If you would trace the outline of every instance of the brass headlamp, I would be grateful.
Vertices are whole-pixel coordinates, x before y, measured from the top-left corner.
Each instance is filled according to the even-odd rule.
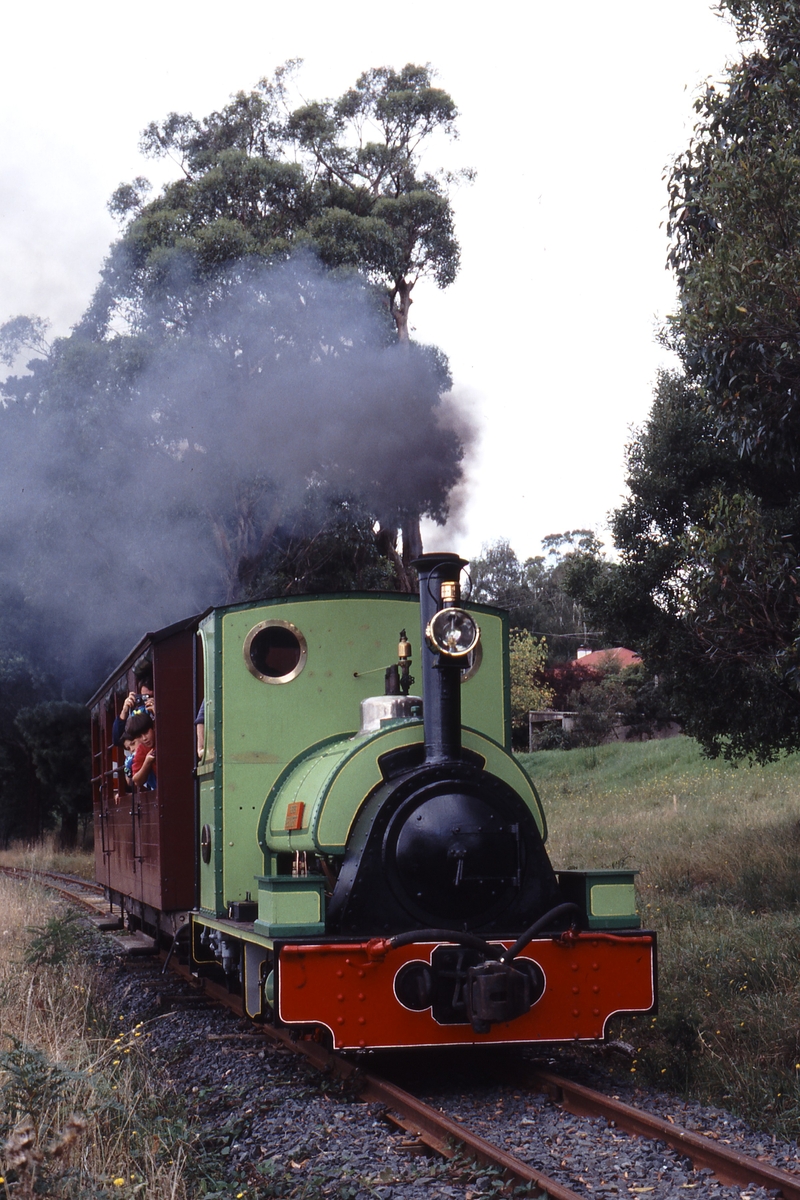
[[[439,610],[429,622],[426,629],[426,638],[432,649],[448,657],[464,657],[474,650],[480,640],[480,630],[472,616],[464,610],[456,607],[448,607]]]

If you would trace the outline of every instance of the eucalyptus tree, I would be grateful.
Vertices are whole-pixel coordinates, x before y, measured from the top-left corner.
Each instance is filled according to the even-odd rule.
[[[800,5],[793,0],[722,0],[718,7],[734,21],[742,47],[742,56],[696,99],[697,122],[691,142],[669,170],[669,259],[678,287],[678,305],[663,335],[680,358],[681,372],[661,377],[650,417],[631,443],[628,456],[629,497],[612,520],[620,557],[617,565],[577,562],[572,585],[599,621],[641,652],[670,694],[675,712],[712,754],[764,758],[800,747],[800,185]]]
[[[110,208],[124,223],[123,235],[106,272],[107,290],[100,299],[126,305],[132,297],[160,295],[165,319],[180,323],[196,295],[187,283],[219,286],[251,256],[272,262],[299,247],[312,248],[328,267],[358,269],[383,290],[400,341],[409,339],[409,311],[416,282],[425,275],[444,288],[457,276],[460,254],[454,231],[451,191],[458,181],[471,179],[472,171],[423,170],[423,156],[434,136],[456,137],[457,106],[447,92],[434,85],[432,67],[409,64],[400,70],[383,67],[367,71],[338,99],[311,102],[290,110],[289,83],[298,62],[290,62],[248,93],[240,92],[225,107],[200,119],[174,112],[145,129],[140,147],[147,156],[173,159],[179,176],[151,200],[149,183],[142,176],[116,190]]]
[[[149,183],[141,177],[118,188],[110,207],[123,223],[122,236],[109,257],[95,300],[83,320],[86,327],[101,334],[122,321],[135,331],[174,336],[203,325],[216,341],[215,311],[265,264],[274,265],[303,250],[340,276],[355,272],[372,293],[377,312],[384,317],[383,341],[410,342],[409,313],[415,283],[427,276],[443,288],[454,280],[460,263],[451,202],[452,187],[472,173],[425,169],[422,163],[434,137],[456,137],[457,108],[448,93],[434,84],[432,67],[409,64],[400,70],[383,67],[368,70],[339,98],[290,107],[290,79],[298,64],[294,61],[203,119],[175,112],[144,130],[141,146],[146,155],[174,160],[178,176],[151,199]],[[403,563],[398,559],[391,527],[383,523],[379,540],[395,561],[401,586],[412,586],[407,564],[421,551],[419,519],[426,511],[422,498],[397,517],[403,536]],[[443,355],[429,347],[425,352],[435,380],[446,390],[450,381]],[[308,353],[329,353],[331,345],[324,340]]]

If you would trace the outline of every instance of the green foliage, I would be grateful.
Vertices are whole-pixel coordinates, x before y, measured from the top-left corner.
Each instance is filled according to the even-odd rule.
[[[624,736],[632,738],[650,737],[670,720],[658,683],[648,676],[643,665],[622,668],[611,661],[604,667],[601,675],[584,683],[568,698],[567,709],[576,711],[578,717],[577,726],[569,735],[569,743],[565,748],[600,745],[618,730],[624,729]]]
[[[51,701],[18,711],[15,722],[34,767],[37,780],[47,797],[48,813],[60,817],[62,828],[62,846],[75,846],[79,814],[91,812],[91,751],[86,709],[84,705],[62,701]]]
[[[681,307],[672,322],[672,333],[690,380],[700,385],[709,410],[740,451],[756,458],[765,456],[792,477],[796,463],[800,422],[794,397],[800,366],[800,330],[795,308],[800,280],[798,173],[800,169],[800,7],[792,0],[777,3],[726,3],[743,41],[755,37],[756,46],[729,68],[723,87],[709,86],[695,104],[698,120],[690,147],[676,160],[671,173],[668,231],[672,239],[670,259],[680,285]]]
[[[797,811],[800,754],[761,767],[709,761],[691,739],[681,737],[642,743],[612,743],[594,748],[523,756],[522,761],[536,783],[548,815],[550,853],[557,867],[636,867],[638,904],[645,926],[657,930],[659,945],[659,1016],[615,1020],[611,1034],[635,1045],[636,1059],[617,1068],[626,1080],[638,1079],[734,1111],[769,1133],[794,1139],[800,1112],[800,1044],[796,1014],[800,998],[800,966],[791,949],[798,918],[800,854]]]
[[[536,639],[526,630],[515,630],[510,635],[510,655],[511,701],[512,723],[518,727],[526,726],[528,711],[548,708],[552,701],[552,690],[546,685],[543,674],[547,656],[547,646],[544,638]]]
[[[508,540],[501,539],[483,548],[482,555],[471,563],[472,599],[501,607],[509,612],[512,628],[525,629],[538,636],[547,636],[550,659],[572,658],[587,633],[583,609],[565,590],[564,584],[576,556],[591,553],[601,555],[600,545],[595,535],[589,530],[575,530],[547,536],[541,545],[545,553],[520,563]]]
[[[39,784],[27,744],[16,722],[17,714],[24,708],[35,705],[53,694],[54,685],[41,660],[37,661],[33,614],[18,589],[0,584],[0,600],[4,617],[3,628],[0,632],[0,798],[0,845],[7,846],[10,839],[18,836],[37,837],[49,821],[51,810]]]
[[[39,356],[49,354],[49,345],[46,335],[50,324],[40,317],[20,315],[0,326],[0,362],[11,368],[21,352],[26,351]]]
[[[53,1112],[57,1104],[76,1083],[83,1080],[84,1076],[50,1059],[45,1052],[26,1044],[11,1034],[5,1036],[12,1046],[7,1050],[0,1050],[0,1092],[3,1102],[0,1106],[0,1136],[7,1136],[16,1121],[25,1114],[35,1115]]]
[[[248,93],[240,92],[221,110],[201,119],[175,113],[144,131],[141,148],[148,156],[173,158],[181,165],[182,177],[148,202],[149,185],[142,177],[120,187],[111,199],[111,211],[128,224],[107,268],[108,299],[120,304],[134,295],[162,298],[161,319],[179,324],[203,293],[194,285],[213,279],[222,283],[237,275],[243,256],[270,262],[300,246],[314,250],[327,267],[363,271],[384,290],[400,339],[407,339],[411,293],[420,276],[430,276],[442,288],[452,282],[458,270],[459,248],[454,235],[449,191],[458,178],[471,178],[471,172],[432,174],[421,169],[421,153],[433,133],[455,136],[456,107],[449,94],[433,85],[432,67],[409,64],[399,71],[384,67],[366,71],[339,99],[309,102],[289,112],[288,83],[299,62],[290,62]],[[172,284],[177,272],[187,284],[176,297]]]
[[[614,565],[587,562],[567,586],[613,637],[638,650],[664,687],[676,716],[712,755],[765,758],[800,746],[800,561],[800,409],[796,400],[800,369],[800,189],[800,6],[792,0],[724,0],[719,9],[732,17],[745,51],[719,85],[708,86],[695,105],[698,119],[690,146],[675,162],[669,176],[669,259],[678,280],[680,304],[664,337],[680,356],[683,374],[661,376],[649,420],[637,434],[628,452],[629,498],[612,519],[620,560]]]
[[[65,914],[50,917],[43,926],[29,926],[27,932],[32,935],[24,956],[26,965],[38,967],[58,965],[68,960],[87,943],[87,931],[81,926],[79,915],[72,910]]]
[[[47,641],[40,636],[36,614],[19,589],[0,583],[4,620],[0,638],[0,832],[0,846],[16,837],[37,838],[57,820],[61,819],[64,844],[74,844],[79,814],[91,810],[89,736],[85,706],[51,699],[57,690],[53,674],[54,663],[46,661]]]
[[[705,410],[698,392],[678,376],[664,375],[660,380],[650,417],[627,452],[629,498],[613,517],[612,530],[621,555],[615,565],[587,558],[566,583],[612,640],[638,650],[651,673],[657,675],[668,708],[711,754],[765,758],[800,744],[800,704],[793,680],[798,598],[792,531],[799,528],[800,498],[775,487],[775,473],[742,456]]]

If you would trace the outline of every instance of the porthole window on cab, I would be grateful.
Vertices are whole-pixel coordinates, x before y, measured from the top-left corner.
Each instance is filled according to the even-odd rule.
[[[289,622],[278,620],[267,620],[253,627],[246,637],[243,650],[245,666],[257,678],[269,684],[281,684],[290,682],[300,674],[307,660],[307,642],[298,628]]]

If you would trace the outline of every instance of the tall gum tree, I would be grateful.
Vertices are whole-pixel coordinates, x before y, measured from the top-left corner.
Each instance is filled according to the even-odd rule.
[[[427,276],[444,288],[455,280],[461,255],[454,231],[451,195],[456,184],[473,179],[472,171],[423,171],[422,159],[434,134],[456,138],[457,107],[447,92],[433,85],[433,68],[409,64],[399,71],[384,67],[367,71],[339,99],[313,102],[290,111],[288,85],[297,63],[292,61],[249,93],[239,92],[228,105],[202,119],[175,113],[145,129],[140,146],[145,155],[174,160],[180,176],[149,200],[150,186],[142,176],[117,188],[109,208],[125,225],[106,272],[105,303],[129,304],[140,295],[163,293],[166,320],[170,316],[168,286],[176,260],[197,279],[219,276],[249,255],[272,261],[299,246],[311,247],[327,266],[360,270],[386,292],[388,309],[401,342],[409,339],[409,311],[416,282]],[[180,305],[176,303],[172,318],[180,324]]]
[[[793,0],[721,0],[719,11],[734,21],[742,49],[741,57],[697,97],[694,136],[668,172],[669,261],[678,285],[678,305],[663,334],[680,359],[682,372],[661,377],[651,415],[628,449],[628,499],[612,520],[620,557],[618,565],[577,562],[572,585],[597,619],[639,651],[670,693],[676,714],[711,753],[768,759],[780,751],[800,749],[800,217],[800,5]]]
[[[71,335],[48,341],[46,323],[37,317],[14,318],[0,327],[0,360],[12,368],[27,353],[28,369],[0,380],[0,501],[4,510],[0,586],[14,585],[40,620],[39,641],[69,698],[108,669],[143,628],[157,627],[213,603],[243,600],[266,588],[415,587],[408,561],[419,551],[419,516],[445,521],[451,491],[461,481],[464,435],[443,417],[442,396],[451,385],[446,358],[437,348],[399,337],[390,302],[399,262],[409,290],[422,270],[436,270],[443,286],[458,268],[446,177],[425,175],[419,163],[434,134],[454,134],[455,105],[433,82],[429,67],[367,72],[344,99],[321,104],[336,128],[305,148],[310,113],[292,114],[285,70],[203,119],[174,113],[142,135],[145,152],[174,158],[176,175],[156,196],[144,177],[117,188],[110,205],[123,224],[93,298]],[[330,224],[345,213],[352,240],[333,238]],[[321,160],[330,155],[340,179]]]
[[[424,171],[423,158],[434,136],[456,137],[457,106],[447,92],[434,85],[432,67],[409,64],[399,71],[384,67],[368,70],[338,99],[312,102],[291,110],[288,85],[298,62],[290,62],[248,93],[239,92],[225,108],[202,119],[175,113],[145,129],[141,145],[145,155],[172,158],[180,175],[151,200],[147,181],[141,177],[115,191],[110,208],[125,223],[122,237],[112,253],[88,321],[97,328],[109,328],[115,314],[139,328],[154,322],[166,331],[184,330],[217,295],[238,282],[249,263],[281,261],[298,249],[309,249],[331,271],[358,271],[384,301],[386,315],[401,345],[410,342],[409,314],[417,281],[427,276],[443,289],[455,280],[461,255],[454,232],[451,192],[458,183],[472,179],[472,172]],[[395,531],[382,527],[379,544],[395,563],[401,587],[413,586],[408,564],[422,551],[418,512],[410,511],[401,520],[403,556],[398,558]]]

